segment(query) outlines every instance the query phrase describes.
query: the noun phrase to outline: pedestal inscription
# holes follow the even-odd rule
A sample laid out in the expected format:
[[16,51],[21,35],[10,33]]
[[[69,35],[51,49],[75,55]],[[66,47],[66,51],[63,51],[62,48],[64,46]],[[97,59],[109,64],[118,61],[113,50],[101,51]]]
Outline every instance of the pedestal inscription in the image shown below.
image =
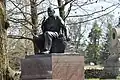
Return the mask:
[[74,55],[70,56],[72,55],[65,55],[61,56],[57,55],[59,56],[52,56],[52,73],[53,71],[52,76],[53,79],[68,80],[84,80],[84,57],[82,56]]

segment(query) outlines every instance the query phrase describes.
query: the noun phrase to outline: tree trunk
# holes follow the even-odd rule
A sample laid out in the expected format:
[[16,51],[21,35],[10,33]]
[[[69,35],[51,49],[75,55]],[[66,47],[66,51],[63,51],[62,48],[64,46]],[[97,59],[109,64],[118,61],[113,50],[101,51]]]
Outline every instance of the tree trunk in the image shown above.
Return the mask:
[[[36,36],[37,32],[37,28],[38,20],[37,11],[36,0],[30,0],[31,8],[31,20],[33,25],[32,26],[33,32]],[[39,51],[39,50],[36,45],[34,41],[35,41],[36,37],[33,36],[33,41],[34,49],[34,53],[38,53]]]
[[65,16],[64,6],[61,5],[63,5],[63,1],[61,0],[57,0],[58,2],[59,9],[59,13],[60,17],[64,20]]
[[6,72],[8,64],[7,63],[7,57],[6,55],[7,51],[7,47],[6,49],[7,45],[7,36],[5,26],[5,16],[6,18],[5,11],[5,7],[4,9],[5,5],[4,7],[4,1],[0,1],[0,64],[1,62],[0,67],[0,80],[7,80],[7,73]]

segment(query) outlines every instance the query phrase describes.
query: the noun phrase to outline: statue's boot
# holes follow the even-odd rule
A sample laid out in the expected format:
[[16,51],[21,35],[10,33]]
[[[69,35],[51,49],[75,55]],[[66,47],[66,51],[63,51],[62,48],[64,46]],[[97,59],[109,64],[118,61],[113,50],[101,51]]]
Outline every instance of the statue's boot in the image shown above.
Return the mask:
[[44,54],[49,54],[51,52],[49,51],[44,51],[40,53]]

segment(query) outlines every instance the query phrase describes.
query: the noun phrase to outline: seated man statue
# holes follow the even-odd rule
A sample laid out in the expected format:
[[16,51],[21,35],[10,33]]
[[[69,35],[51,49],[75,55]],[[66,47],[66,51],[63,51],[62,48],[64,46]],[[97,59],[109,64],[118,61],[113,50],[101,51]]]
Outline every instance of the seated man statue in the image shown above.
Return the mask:
[[62,18],[59,17],[54,15],[55,12],[53,8],[49,7],[47,10],[48,14],[48,18],[45,20],[46,19],[43,20],[41,28],[42,28],[44,39],[44,49],[41,53],[45,54],[49,54],[52,46],[52,42],[54,38],[55,39],[59,37],[60,36],[60,32],[61,28],[63,33],[64,31],[65,36],[65,39],[68,40],[70,39],[67,37],[67,30],[64,24],[64,20],[63,22]]

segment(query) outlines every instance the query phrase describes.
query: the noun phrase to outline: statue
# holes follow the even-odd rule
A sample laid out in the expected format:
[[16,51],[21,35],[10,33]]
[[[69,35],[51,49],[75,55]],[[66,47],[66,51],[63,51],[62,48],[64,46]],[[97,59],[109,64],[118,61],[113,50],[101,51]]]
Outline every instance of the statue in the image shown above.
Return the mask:
[[[63,53],[65,49],[65,46],[66,44],[64,40],[70,41],[68,40],[70,40],[67,35],[67,30],[62,19],[62,18],[59,17],[54,15],[55,12],[54,9],[53,9],[50,7],[47,9],[48,15],[49,16],[46,20],[45,17],[42,23],[42,26],[41,26],[43,33],[42,35],[38,35],[40,36],[36,39],[36,43],[41,52],[41,53],[45,54],[54,53]],[[64,32],[65,37],[64,39],[63,34]]]

